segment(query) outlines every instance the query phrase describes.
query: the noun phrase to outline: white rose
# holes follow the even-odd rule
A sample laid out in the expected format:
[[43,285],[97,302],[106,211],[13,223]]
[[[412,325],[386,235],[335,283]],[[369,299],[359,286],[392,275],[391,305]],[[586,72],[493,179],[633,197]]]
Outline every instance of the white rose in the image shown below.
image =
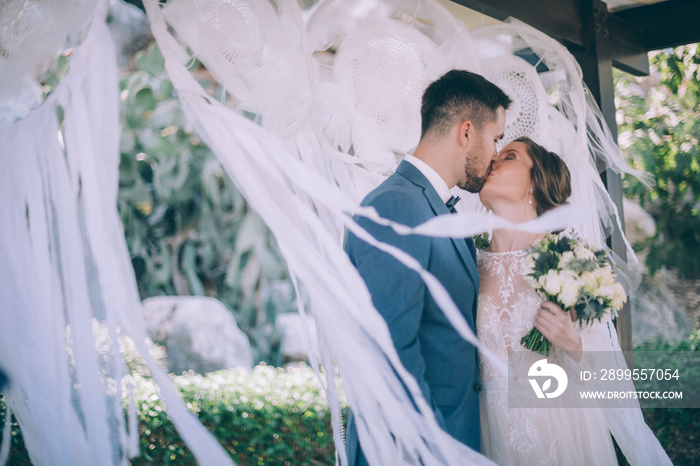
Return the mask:
[[581,246],[577,246],[574,251],[576,258],[583,259],[595,259],[596,257],[594,253],[589,249],[585,247]]
[[599,286],[612,286],[614,283],[614,277],[612,272],[612,268],[607,267],[596,269],[593,273]]
[[535,289],[541,286],[535,278],[531,276],[527,275],[524,278],[525,282],[530,286]]
[[578,274],[571,270],[561,270],[559,273],[560,279],[564,281],[573,282],[579,282],[580,280],[579,276]]
[[585,287],[589,290],[594,290],[597,286],[597,281],[596,277],[593,273],[589,271],[584,271],[581,277],[581,278],[584,283]]
[[558,295],[559,300],[563,304],[566,309],[573,307],[577,303],[579,296],[580,289],[580,285],[578,281],[564,281],[562,286],[561,291]]
[[615,287],[612,285],[606,285],[599,287],[595,292],[595,296],[598,297],[606,298],[612,300],[614,300],[613,299],[615,295]]
[[561,255],[558,266],[563,269],[567,268],[575,258],[574,253],[571,251],[566,251]]
[[562,286],[562,282],[557,271],[550,269],[544,277],[544,289],[549,295],[554,296],[558,295],[561,290]]
[[614,283],[613,287],[614,291],[612,301],[612,305],[615,310],[620,310],[625,302],[627,301],[627,297],[623,286],[619,283]]
[[532,256],[534,255],[529,255],[524,263],[523,274],[528,274],[534,270],[535,266],[536,258]]

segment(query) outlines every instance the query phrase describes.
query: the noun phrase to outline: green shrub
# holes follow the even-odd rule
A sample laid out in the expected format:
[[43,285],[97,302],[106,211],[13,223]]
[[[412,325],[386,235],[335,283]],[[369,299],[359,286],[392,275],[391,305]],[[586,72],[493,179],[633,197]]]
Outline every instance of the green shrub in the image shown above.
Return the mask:
[[[643,409],[645,420],[666,450],[675,466],[700,464],[700,418],[695,409],[667,409],[658,408],[654,409]],[[636,347],[634,351],[700,351],[700,330],[696,329],[691,334],[688,340],[677,342],[665,342],[661,340],[646,343]],[[700,367],[691,368],[700,374]],[[692,376],[696,381],[699,376]]]
[[[239,369],[215,372],[205,375],[187,374],[172,377],[188,407],[221,443],[239,465],[292,465],[315,464],[335,464],[335,448],[332,435],[330,409],[313,371],[307,367],[284,369],[260,365],[250,372]],[[148,377],[134,375],[134,392],[138,409],[141,456],[132,460],[132,465],[173,465],[196,464],[194,458],[175,429],[159,397],[155,383]],[[9,465],[30,465],[17,423],[13,423],[12,448]],[[4,399],[0,398],[0,420],[4,419]],[[345,416],[348,408],[343,405]]]

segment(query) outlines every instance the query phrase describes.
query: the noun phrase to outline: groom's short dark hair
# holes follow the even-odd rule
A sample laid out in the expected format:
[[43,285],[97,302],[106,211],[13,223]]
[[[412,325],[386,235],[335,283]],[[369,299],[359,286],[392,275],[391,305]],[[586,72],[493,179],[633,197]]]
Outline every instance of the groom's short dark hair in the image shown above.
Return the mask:
[[452,126],[460,121],[469,120],[479,129],[489,122],[494,121],[497,116],[497,110],[500,106],[507,110],[511,102],[510,98],[497,86],[480,75],[468,71],[455,69],[448,72],[429,85],[423,94],[421,110],[422,124],[421,138],[430,133],[441,136],[447,134]]

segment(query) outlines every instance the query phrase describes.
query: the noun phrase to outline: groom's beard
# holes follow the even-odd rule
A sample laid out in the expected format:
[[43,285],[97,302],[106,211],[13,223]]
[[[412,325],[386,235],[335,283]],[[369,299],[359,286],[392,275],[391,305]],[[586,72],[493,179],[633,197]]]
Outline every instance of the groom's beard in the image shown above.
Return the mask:
[[474,193],[480,192],[491,171],[492,165],[489,164],[484,174],[480,174],[477,170],[479,169],[473,165],[473,159],[468,158],[464,168],[466,177],[465,183],[458,183],[458,187],[469,192]]

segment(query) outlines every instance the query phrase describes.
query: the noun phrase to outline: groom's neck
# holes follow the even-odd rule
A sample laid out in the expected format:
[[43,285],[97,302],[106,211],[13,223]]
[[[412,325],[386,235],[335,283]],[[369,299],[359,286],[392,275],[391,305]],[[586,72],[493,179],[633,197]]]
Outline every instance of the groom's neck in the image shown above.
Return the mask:
[[438,140],[421,140],[414,152],[413,156],[419,159],[433,169],[445,182],[450,189],[456,185],[457,179],[453,162],[454,158],[451,153],[450,149],[445,142]]

